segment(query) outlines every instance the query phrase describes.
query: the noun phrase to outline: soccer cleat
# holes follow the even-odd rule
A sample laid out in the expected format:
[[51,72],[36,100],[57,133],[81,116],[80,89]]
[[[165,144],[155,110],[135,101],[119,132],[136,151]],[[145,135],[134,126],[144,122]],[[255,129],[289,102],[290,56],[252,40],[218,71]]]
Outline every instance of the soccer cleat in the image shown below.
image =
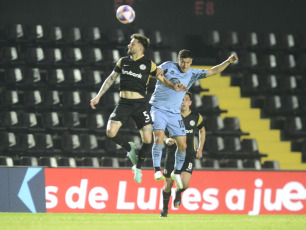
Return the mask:
[[164,180],[164,176],[162,175],[161,171],[156,171],[154,175],[154,179],[157,181]]
[[163,217],[167,217],[168,211],[169,210],[162,210],[160,214],[161,219]]
[[141,179],[142,175],[141,169],[136,168],[136,166],[135,164],[132,168],[132,170],[135,175],[134,174],[134,179],[136,183],[141,183]]
[[174,170],[171,174],[172,181],[173,180],[174,180],[176,184],[176,187],[180,189],[184,188],[183,187],[183,185],[180,174],[174,174]]
[[175,208],[179,208],[179,207],[181,203],[181,193],[176,192],[176,194],[175,198],[173,202],[173,204]]
[[133,165],[136,165],[138,160],[138,158],[135,152],[135,144],[133,142],[129,142],[130,146],[131,146],[131,150],[127,153],[127,155],[130,159]]

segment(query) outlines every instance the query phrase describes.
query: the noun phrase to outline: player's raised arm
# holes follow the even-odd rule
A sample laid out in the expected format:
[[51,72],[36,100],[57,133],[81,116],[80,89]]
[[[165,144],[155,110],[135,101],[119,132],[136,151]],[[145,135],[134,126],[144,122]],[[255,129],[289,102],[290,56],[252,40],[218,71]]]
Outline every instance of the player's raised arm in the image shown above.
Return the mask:
[[91,100],[90,104],[92,109],[96,109],[95,105],[98,104],[100,99],[108,89],[109,89],[116,79],[116,78],[121,74],[114,71],[112,71],[112,72],[107,78],[102,85],[97,95]]
[[209,77],[220,73],[230,64],[236,61],[237,59],[238,61],[238,57],[235,55],[231,55],[229,58],[220,64],[213,67],[207,71],[206,77]]
[[163,75],[160,74],[155,77],[162,83],[162,84],[168,88],[172,89],[176,91],[186,91],[189,89],[183,84],[174,84]]

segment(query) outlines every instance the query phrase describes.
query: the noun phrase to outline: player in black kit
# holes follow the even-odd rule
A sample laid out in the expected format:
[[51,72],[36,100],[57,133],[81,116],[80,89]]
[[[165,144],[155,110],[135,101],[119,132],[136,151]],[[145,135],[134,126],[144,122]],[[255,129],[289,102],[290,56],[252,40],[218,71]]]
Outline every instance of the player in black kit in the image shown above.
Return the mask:
[[[98,104],[100,99],[120,75],[120,97],[119,104],[116,106],[109,119],[106,132],[108,137],[128,151],[127,155],[131,160],[133,164],[134,179],[137,183],[141,183],[142,172],[140,168],[145,156],[150,150],[150,144],[152,140],[152,122],[146,101],[147,87],[150,77],[154,76],[163,84],[167,87],[177,91],[184,90],[184,86],[180,84],[173,85],[167,78],[165,78],[161,69],[157,69],[156,64],[144,56],[144,51],[149,47],[150,41],[147,37],[139,34],[133,34],[129,45],[128,46],[128,56],[122,57],[117,63],[115,68],[102,85],[97,95],[90,102],[92,109],[96,109],[94,105]],[[123,123],[127,121],[129,117],[133,118],[139,130],[143,144],[142,143],[137,156],[135,152],[135,144],[132,142],[125,142],[122,136],[118,132]]]
[[[181,193],[188,188],[192,173],[193,170],[194,158],[201,158],[202,156],[203,147],[205,142],[205,130],[203,122],[203,117],[198,113],[190,111],[191,99],[191,93],[187,92],[184,97],[183,102],[181,106],[181,114],[185,125],[187,142],[186,156],[184,164],[182,168],[181,177],[183,185],[183,189],[176,188],[176,193],[175,198],[173,203],[176,208],[180,207],[181,199]],[[165,137],[165,142],[167,146],[166,151],[165,165],[163,173],[165,178],[165,184],[163,188],[163,208],[161,212],[160,217],[167,217],[169,200],[171,195],[171,190],[174,181],[171,178],[171,173],[174,168],[174,156],[176,148],[175,140],[171,138]],[[196,151],[194,142],[195,132],[199,129],[199,143],[198,148]]]

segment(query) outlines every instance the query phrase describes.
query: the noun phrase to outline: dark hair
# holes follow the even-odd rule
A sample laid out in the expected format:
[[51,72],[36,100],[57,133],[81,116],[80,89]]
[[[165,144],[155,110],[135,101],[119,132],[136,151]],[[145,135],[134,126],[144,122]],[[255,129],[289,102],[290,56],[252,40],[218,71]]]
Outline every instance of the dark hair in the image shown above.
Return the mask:
[[178,58],[192,58],[192,54],[191,51],[184,49],[182,50],[180,50],[178,56]]
[[145,51],[149,46],[150,44],[150,39],[140,34],[134,34],[129,38],[133,39],[137,39],[141,44],[144,48]]
[[187,94],[189,96],[191,101],[192,101],[192,93],[190,92],[186,92],[186,96]]

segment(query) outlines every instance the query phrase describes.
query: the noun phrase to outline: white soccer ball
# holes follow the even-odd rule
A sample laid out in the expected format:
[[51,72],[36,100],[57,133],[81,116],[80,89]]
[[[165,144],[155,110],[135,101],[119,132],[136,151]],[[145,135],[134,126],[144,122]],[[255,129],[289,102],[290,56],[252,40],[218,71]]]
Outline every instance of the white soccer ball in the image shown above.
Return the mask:
[[116,16],[119,21],[124,24],[130,23],[134,21],[135,17],[135,12],[133,8],[131,6],[127,5],[122,5],[117,9]]

